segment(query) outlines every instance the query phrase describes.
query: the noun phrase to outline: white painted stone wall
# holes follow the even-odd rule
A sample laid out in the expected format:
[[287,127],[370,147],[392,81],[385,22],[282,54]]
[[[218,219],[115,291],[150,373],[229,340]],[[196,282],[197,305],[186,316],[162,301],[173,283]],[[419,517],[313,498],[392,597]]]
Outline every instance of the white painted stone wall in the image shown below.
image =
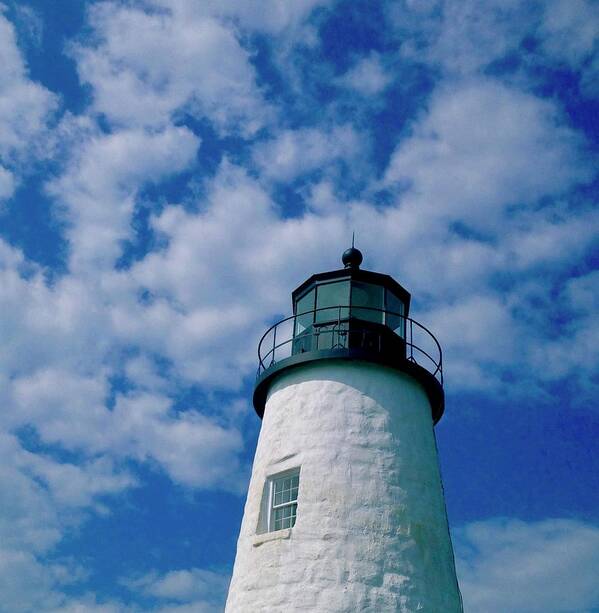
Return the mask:
[[[429,401],[422,387],[410,377],[392,369],[364,362],[326,360],[284,371],[271,387],[259,438],[226,608],[227,613],[330,612],[405,612],[456,613],[462,612],[442,491]],[[266,534],[257,534],[265,481],[271,475],[300,466],[297,520],[294,528]]]

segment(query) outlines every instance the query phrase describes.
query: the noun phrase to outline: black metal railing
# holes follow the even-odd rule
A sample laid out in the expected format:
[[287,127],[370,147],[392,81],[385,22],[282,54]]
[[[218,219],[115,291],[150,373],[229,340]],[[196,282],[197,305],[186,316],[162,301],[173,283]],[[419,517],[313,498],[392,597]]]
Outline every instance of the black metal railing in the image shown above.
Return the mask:
[[324,307],[300,313],[281,320],[270,327],[262,337],[258,346],[258,376],[282,360],[296,354],[311,351],[357,348],[376,352],[393,351],[397,353],[397,359],[404,359],[415,363],[429,371],[442,385],[443,379],[442,348],[434,335],[424,326],[418,322],[399,313],[377,308],[339,305],[334,307]]

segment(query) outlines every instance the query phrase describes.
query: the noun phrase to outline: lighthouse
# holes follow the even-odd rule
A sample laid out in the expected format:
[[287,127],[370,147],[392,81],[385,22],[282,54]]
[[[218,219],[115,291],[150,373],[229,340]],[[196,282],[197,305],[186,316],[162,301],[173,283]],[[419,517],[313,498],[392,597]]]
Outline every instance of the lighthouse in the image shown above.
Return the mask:
[[303,611],[319,613],[394,612],[458,613],[462,612],[433,430],[444,411],[442,348],[425,326],[409,317],[410,293],[388,275],[361,269],[362,254],[353,246],[342,255],[343,268],[313,275],[292,292],[293,315],[273,325],[263,336],[258,349],[259,368],[253,395],[254,408],[262,421],[226,606],[226,613],[270,613]]

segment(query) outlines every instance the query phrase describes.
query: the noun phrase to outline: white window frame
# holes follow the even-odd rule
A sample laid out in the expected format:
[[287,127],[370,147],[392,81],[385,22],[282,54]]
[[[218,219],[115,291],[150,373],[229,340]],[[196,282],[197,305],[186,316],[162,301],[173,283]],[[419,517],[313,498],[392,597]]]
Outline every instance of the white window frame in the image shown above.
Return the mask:
[[[299,493],[299,480],[300,472],[298,468],[287,471],[271,476],[268,480],[268,502],[267,525],[267,532],[272,532],[277,531],[274,526],[275,521],[274,520],[275,510],[276,510],[295,505],[296,509],[295,517],[297,522],[297,513]],[[298,480],[298,493],[296,498],[287,502],[281,503],[277,505],[274,504],[274,497],[275,483],[286,479],[290,479],[297,476]],[[277,530],[290,529],[294,526],[284,528],[280,528]]]

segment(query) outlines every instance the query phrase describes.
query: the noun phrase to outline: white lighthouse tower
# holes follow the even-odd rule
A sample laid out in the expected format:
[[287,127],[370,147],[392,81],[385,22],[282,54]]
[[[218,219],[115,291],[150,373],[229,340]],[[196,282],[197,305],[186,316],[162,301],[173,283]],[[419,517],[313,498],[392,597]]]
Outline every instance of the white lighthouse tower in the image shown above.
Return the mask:
[[441,350],[435,338],[420,324],[409,318],[410,294],[389,276],[360,269],[362,254],[353,247],[343,254],[344,269],[313,275],[292,293],[294,315],[274,325],[264,336],[259,347],[259,368],[253,403],[262,422],[226,607],[226,613],[292,612],[379,613],[394,612],[461,613],[462,609],[446,515],[433,427],[444,411]]

